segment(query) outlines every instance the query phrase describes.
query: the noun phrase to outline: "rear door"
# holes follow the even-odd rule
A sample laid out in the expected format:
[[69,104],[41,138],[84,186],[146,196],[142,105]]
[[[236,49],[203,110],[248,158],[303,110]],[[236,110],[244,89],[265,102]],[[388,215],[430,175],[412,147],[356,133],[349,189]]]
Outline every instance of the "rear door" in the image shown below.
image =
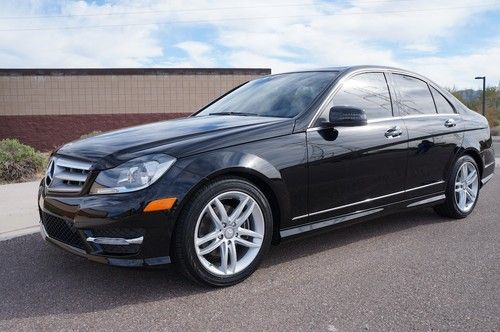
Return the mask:
[[462,125],[460,116],[455,111],[451,105],[441,93],[421,79],[406,74],[392,73],[392,80],[396,90],[398,110],[408,131],[409,140],[408,165],[405,189],[408,197],[414,197],[442,191],[445,187],[444,183],[447,171],[454,159],[455,155],[463,137],[461,130]]
[[[391,95],[384,72],[371,72],[358,74],[346,80],[321,112],[313,128],[307,130],[309,189],[309,221],[312,222],[390,202],[398,199],[403,189],[406,174],[407,142],[407,133],[402,120],[393,117]],[[351,106],[363,109],[367,113],[368,125],[353,127],[336,127],[332,129],[321,129],[319,124],[323,121],[328,121],[330,108],[334,106]],[[294,222],[299,223],[305,222],[298,217]]]

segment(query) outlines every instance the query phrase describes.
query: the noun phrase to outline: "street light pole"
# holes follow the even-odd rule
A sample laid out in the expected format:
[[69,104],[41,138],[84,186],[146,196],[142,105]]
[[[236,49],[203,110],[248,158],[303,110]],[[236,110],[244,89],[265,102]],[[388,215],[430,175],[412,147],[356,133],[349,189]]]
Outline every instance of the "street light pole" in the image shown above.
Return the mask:
[[486,77],[484,76],[477,76],[479,77],[475,77],[475,79],[481,79],[483,81],[482,96],[482,113],[484,117],[485,115],[485,92],[486,86],[485,81],[486,83]]

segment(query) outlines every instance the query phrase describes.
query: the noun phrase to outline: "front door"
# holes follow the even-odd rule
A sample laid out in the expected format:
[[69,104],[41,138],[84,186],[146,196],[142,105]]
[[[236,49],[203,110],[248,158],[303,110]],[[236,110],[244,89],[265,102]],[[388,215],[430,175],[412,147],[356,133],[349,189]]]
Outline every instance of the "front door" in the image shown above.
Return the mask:
[[[346,80],[321,113],[314,127],[307,130],[307,138],[309,169],[309,198],[308,202],[309,222],[313,222],[391,202],[397,199],[404,189],[407,158],[407,134],[402,120],[393,117],[391,96],[384,72],[358,74]],[[329,120],[329,110],[334,106],[349,106],[363,109],[367,115],[368,125],[352,127],[334,127],[334,129],[321,129],[320,122]],[[305,221],[295,220],[297,224]]]

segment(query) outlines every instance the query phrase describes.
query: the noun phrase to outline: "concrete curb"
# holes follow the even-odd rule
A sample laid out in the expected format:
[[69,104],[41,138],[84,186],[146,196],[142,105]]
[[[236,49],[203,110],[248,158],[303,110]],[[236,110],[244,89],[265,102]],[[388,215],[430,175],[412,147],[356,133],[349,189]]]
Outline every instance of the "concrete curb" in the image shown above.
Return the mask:
[[0,234],[0,242],[23,236],[40,232],[40,227],[38,224],[37,226],[33,226],[21,229],[11,231],[3,233]]

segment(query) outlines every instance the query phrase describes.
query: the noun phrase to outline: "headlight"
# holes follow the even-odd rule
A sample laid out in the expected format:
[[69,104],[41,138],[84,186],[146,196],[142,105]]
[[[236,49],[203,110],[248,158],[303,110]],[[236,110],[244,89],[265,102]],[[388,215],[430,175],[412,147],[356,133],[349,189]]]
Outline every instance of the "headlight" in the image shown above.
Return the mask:
[[105,170],[100,172],[93,184],[90,191],[91,194],[106,194],[130,192],[139,190],[147,187],[159,179],[174,163],[176,159],[170,156],[162,154],[153,154],[131,160],[111,169]]

